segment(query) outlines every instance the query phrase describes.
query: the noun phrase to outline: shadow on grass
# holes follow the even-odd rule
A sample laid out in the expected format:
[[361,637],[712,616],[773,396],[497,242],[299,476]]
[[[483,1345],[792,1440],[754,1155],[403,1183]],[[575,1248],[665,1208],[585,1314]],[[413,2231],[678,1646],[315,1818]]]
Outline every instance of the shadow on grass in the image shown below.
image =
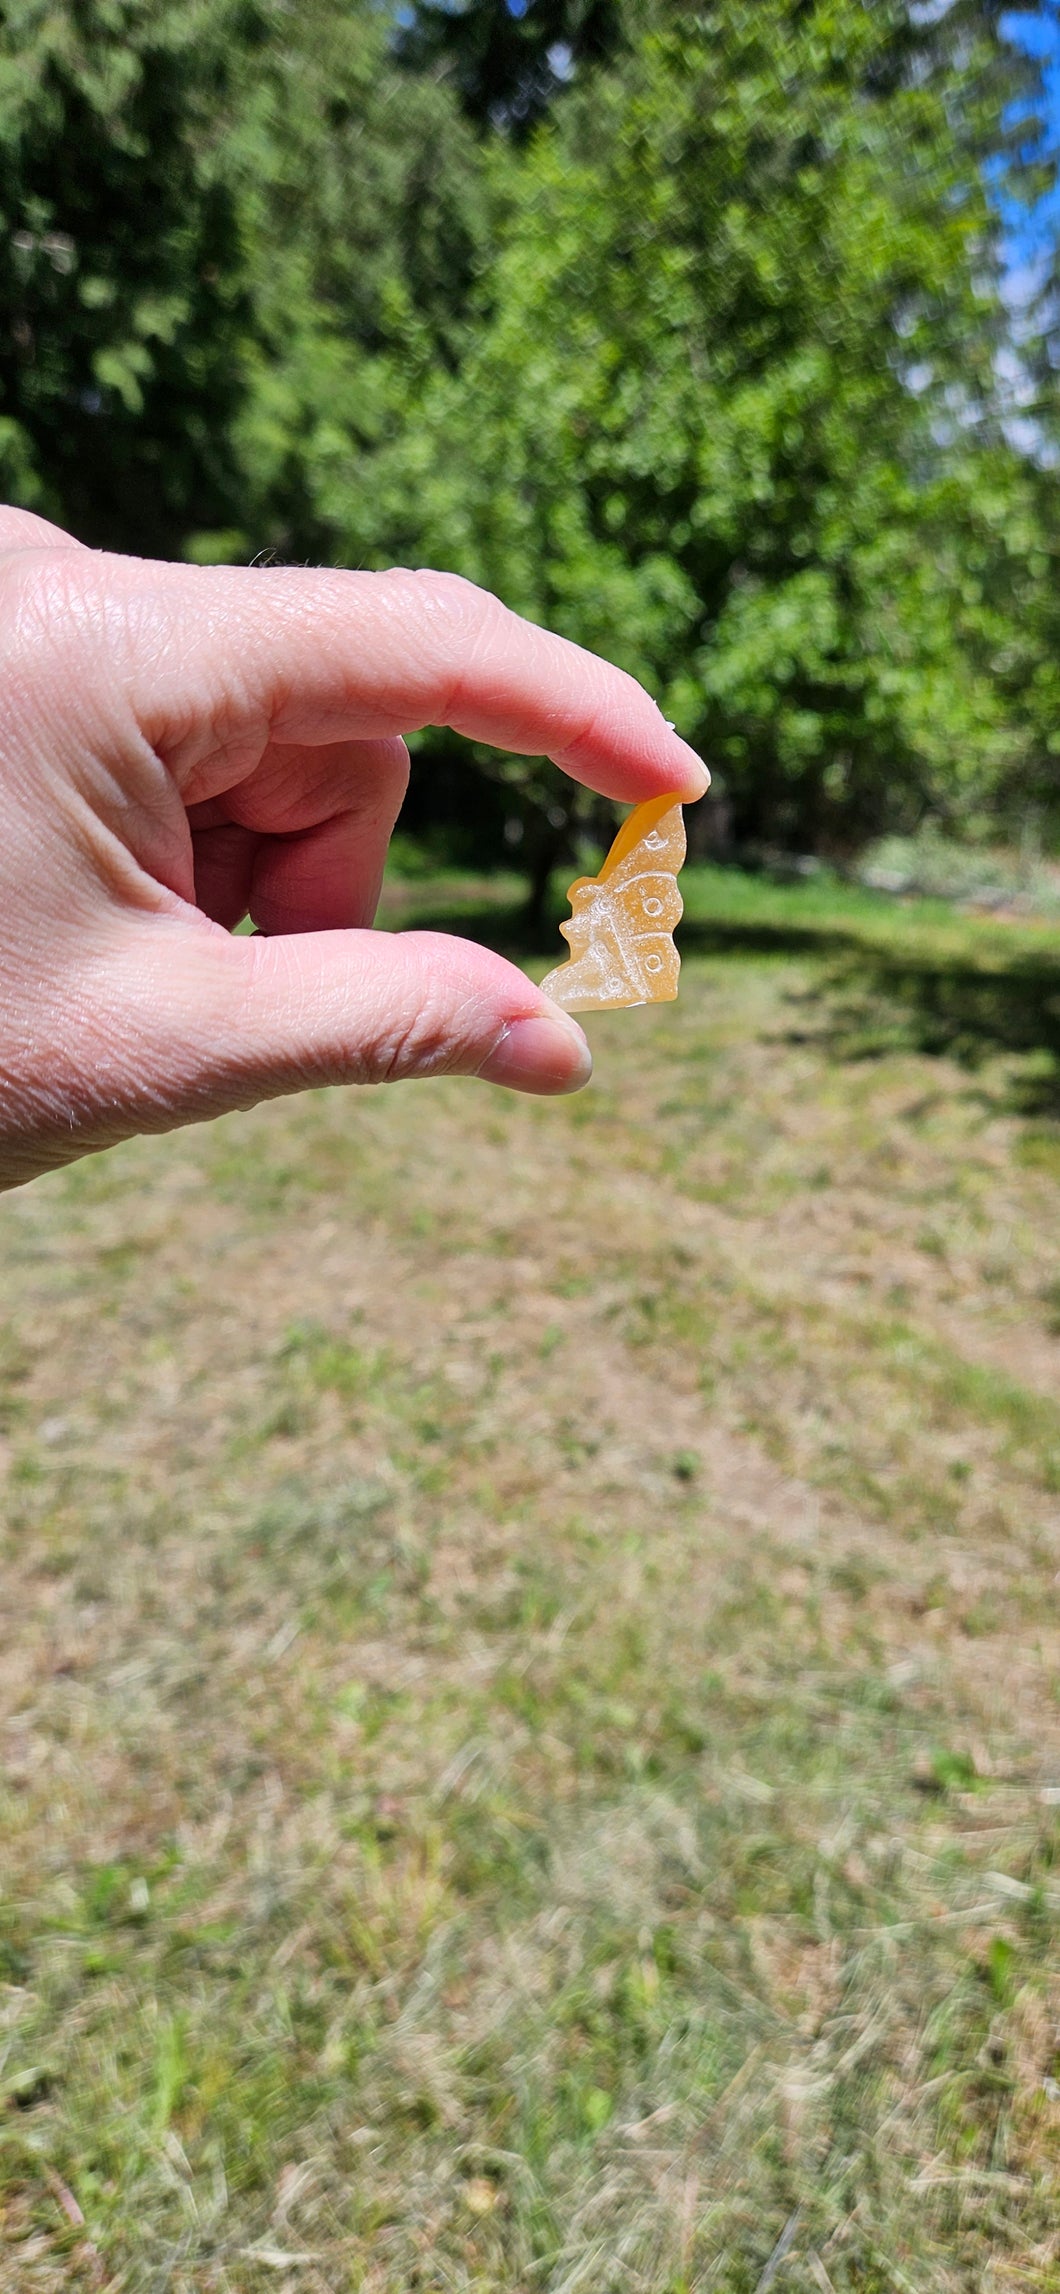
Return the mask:
[[[685,917],[679,940],[684,955],[723,958],[792,956],[816,961],[821,967],[820,987],[802,999],[815,1015],[814,1023],[788,1040],[813,1040],[835,1060],[867,1060],[905,1051],[950,1058],[973,1073],[1001,1054],[1027,1062],[1006,1092],[1006,1105],[1021,1114],[1060,1118],[1060,955],[1051,947],[1038,952],[1019,945],[1008,959],[998,954],[996,939],[989,950],[957,952],[901,944],[908,911],[893,911],[894,945],[879,945],[838,916],[790,920]],[[412,908],[402,921],[415,928],[458,932],[519,962],[545,957],[559,961],[558,921],[568,910],[560,903],[545,925],[534,931],[517,902],[469,900]]]
[[831,1011],[819,1038],[833,1058],[863,1060],[903,1050],[949,1058],[973,1073],[1001,1054],[1025,1063],[1010,1079],[1002,1101],[1011,1111],[1030,1116],[1060,1118],[1060,962],[1054,957],[1020,954],[1005,965],[951,957],[910,957],[898,950],[869,958],[864,951],[827,967]]
[[[535,925],[520,903],[499,898],[492,901],[453,899],[393,908],[384,920],[392,928],[456,933],[519,962],[545,958],[560,962],[566,952],[559,937],[559,923],[570,914],[568,903],[553,903],[544,921]],[[827,923],[805,925],[686,917],[680,928],[680,945],[684,954],[737,957],[742,954],[771,956],[798,955],[824,957],[844,948],[859,949],[864,946],[858,934]]]
[[854,930],[832,925],[691,923],[681,934],[685,952],[718,955],[794,955],[820,962],[820,986],[803,999],[817,1014],[809,1033],[828,1057],[839,1062],[880,1059],[905,1051],[950,1059],[973,1074],[1001,1055],[1022,1063],[994,1103],[1026,1116],[1060,1119],[1060,956],[1054,947],[1037,952],[1018,945],[1007,958],[996,949],[945,951],[902,943],[902,911],[895,912],[894,945],[873,943]]

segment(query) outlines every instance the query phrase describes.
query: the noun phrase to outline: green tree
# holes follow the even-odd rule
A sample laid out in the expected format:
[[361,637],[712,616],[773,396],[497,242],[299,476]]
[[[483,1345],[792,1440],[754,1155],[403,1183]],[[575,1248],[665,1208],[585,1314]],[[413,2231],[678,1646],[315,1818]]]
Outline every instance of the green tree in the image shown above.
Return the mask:
[[931,25],[897,0],[866,9],[847,0],[721,0],[671,28],[665,8],[622,66],[571,97],[521,161],[498,159],[511,193],[486,322],[456,376],[434,377],[405,459],[423,554],[500,588],[514,605],[619,658],[654,687],[727,782],[740,835],[843,850],[889,819],[913,819],[926,805],[967,820],[1029,764],[1033,733],[1024,704],[1028,662],[1017,633],[1035,577],[1037,518],[1027,466],[1006,438],[996,364],[1007,326],[996,274],[997,229],[981,161],[1006,141],[1002,115],[1021,85],[1022,63],[1004,48],[994,7],[968,5]]
[[1049,242],[1039,247],[1038,292],[1021,313],[1018,416],[1026,444],[1037,519],[1033,581],[1028,583],[1019,626],[1022,653],[1029,668],[1029,711],[1035,730],[1035,769],[1025,787],[1039,822],[1060,828],[1060,217],[1054,209]]
[[[965,820],[1049,789],[1056,751],[1056,462],[1013,445],[998,361],[1012,355],[997,269],[997,223],[984,176],[1032,138],[1034,66],[1005,43],[997,1],[707,0],[693,12],[671,0],[422,3],[404,35],[368,0],[13,0],[0,21],[0,474],[14,499],[39,502],[92,541],[213,559],[272,551],[340,563],[440,562],[484,581],[525,612],[627,662],[721,769],[739,836],[845,850],[875,827],[932,809]],[[500,787],[500,810],[543,885],[549,861],[585,815],[540,762],[481,758]],[[1042,351],[1038,441],[1055,425],[1056,369]]]
[[523,138],[534,128],[558,93],[581,68],[595,66],[611,56],[622,39],[622,14],[615,0],[418,0],[395,42],[397,58],[416,71],[439,70],[456,89],[466,114],[480,126],[491,125]]
[[453,369],[487,230],[478,148],[452,97],[432,80],[400,73],[389,54],[387,20],[366,0],[200,0],[17,0],[0,18],[0,289],[8,322],[0,338],[0,475],[9,498],[47,508],[94,544],[210,558],[247,555],[263,547],[301,556],[363,555],[365,512],[358,506],[374,450],[406,419],[412,392],[432,365]]
[[262,19],[247,0],[12,0],[0,17],[0,299],[7,321],[0,334],[0,473],[9,498],[51,509],[94,544],[174,552],[191,520],[232,518],[237,479],[229,429],[242,389],[240,348],[248,317],[236,198],[226,170],[222,125],[234,61],[260,37]]
[[451,95],[428,75],[419,80],[396,68],[388,52],[385,24],[374,6],[307,0],[258,57],[231,141],[231,161],[240,182],[242,223],[256,328],[245,352],[249,393],[233,434],[243,474],[247,545],[336,562],[383,562],[401,553],[407,519],[387,494],[385,453],[402,434],[414,435],[418,403],[429,376],[456,371],[468,333],[477,284],[488,259],[490,218],[478,146]]

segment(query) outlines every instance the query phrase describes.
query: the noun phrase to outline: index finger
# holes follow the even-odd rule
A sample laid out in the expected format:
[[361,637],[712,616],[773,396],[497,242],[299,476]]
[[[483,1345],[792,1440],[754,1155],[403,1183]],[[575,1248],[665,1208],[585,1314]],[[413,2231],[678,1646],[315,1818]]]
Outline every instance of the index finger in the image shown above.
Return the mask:
[[670,791],[689,802],[702,796],[710,778],[696,754],[664,720],[656,704],[635,679],[602,659],[514,614],[492,595],[454,575],[403,569],[374,573],[271,569],[137,567],[139,573],[137,635],[147,608],[164,643],[143,648],[144,669],[130,680],[141,726],[187,793],[212,794],[221,728],[227,757],[245,742],[258,757],[265,740],[309,744],[393,736],[436,724],[520,754],[545,754],[572,777],[603,795],[632,802]]

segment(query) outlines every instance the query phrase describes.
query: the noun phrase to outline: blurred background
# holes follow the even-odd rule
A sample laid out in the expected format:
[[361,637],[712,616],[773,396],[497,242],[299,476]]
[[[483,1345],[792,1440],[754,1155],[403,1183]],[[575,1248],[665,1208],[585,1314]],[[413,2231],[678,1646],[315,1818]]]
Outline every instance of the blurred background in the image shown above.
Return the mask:
[[[433,564],[457,570],[639,675],[715,767],[718,797],[694,832],[722,849],[851,859],[872,838],[923,824],[1048,850],[1056,834],[1059,403],[1055,169],[1060,32],[1054,9],[1007,16],[992,0],[677,7],[595,0],[436,0],[395,9],[375,0],[171,0],[170,6],[15,3],[1,25],[0,485],[96,545],[199,560]],[[448,856],[492,862],[503,829],[532,870],[563,858],[565,793],[523,766],[468,771],[434,739],[408,822]]]
[[[0,11],[0,489],[94,544],[196,561],[452,567],[640,676],[715,770],[715,794],[691,815],[680,1003],[592,1021],[598,1080],[575,1103],[531,1104],[451,1083],[311,1096],[74,1166],[0,1202],[0,2287],[138,2294],[699,2294],[1049,2294],[1060,2282],[1060,523],[1060,20],[971,0],[74,0],[13,0]],[[614,820],[543,765],[462,746],[421,735],[380,920],[468,930],[539,970],[556,959],[565,867],[600,856]]]

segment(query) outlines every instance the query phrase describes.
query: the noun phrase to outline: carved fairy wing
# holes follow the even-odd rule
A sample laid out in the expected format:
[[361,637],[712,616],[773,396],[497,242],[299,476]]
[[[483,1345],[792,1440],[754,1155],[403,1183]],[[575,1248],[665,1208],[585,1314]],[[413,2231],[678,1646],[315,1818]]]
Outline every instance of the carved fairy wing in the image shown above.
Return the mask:
[[570,888],[572,918],[560,927],[572,950],[571,960],[547,975],[542,988],[567,1009],[619,1008],[676,998],[680,961],[671,935],[684,909],[675,878],[685,856],[686,841],[680,804],[667,795],[636,808],[621,828],[598,878],[580,878]]
[[600,881],[627,880],[631,874],[654,869],[675,879],[685,861],[687,845],[681,804],[672,797],[664,796],[649,801],[636,808],[621,827],[600,873]]

